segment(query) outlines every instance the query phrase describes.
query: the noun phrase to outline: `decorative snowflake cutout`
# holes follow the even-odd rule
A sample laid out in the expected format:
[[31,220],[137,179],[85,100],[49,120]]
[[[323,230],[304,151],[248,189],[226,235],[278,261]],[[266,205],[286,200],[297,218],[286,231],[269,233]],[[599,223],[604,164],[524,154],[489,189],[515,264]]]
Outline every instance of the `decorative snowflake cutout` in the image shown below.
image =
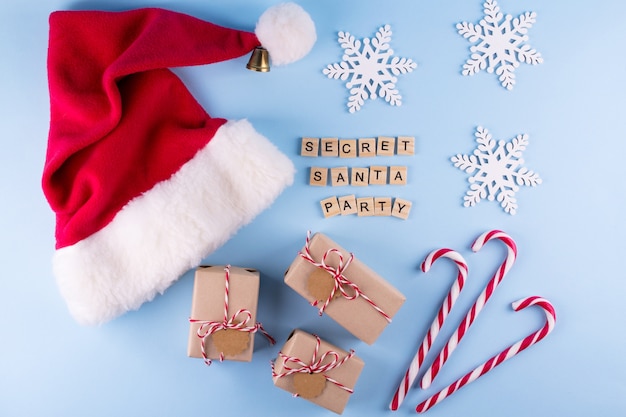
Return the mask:
[[400,106],[402,97],[396,87],[397,75],[404,74],[411,72],[417,67],[416,63],[407,58],[392,57],[394,53],[389,44],[391,40],[392,31],[388,24],[379,29],[374,38],[364,38],[362,42],[358,40],[347,32],[339,32],[338,40],[345,53],[342,58],[343,62],[330,64],[322,71],[329,78],[345,80],[350,79],[345,85],[350,91],[350,96],[347,105],[351,113],[358,111],[367,99],[384,98],[391,106]]
[[522,154],[529,142],[526,134],[518,135],[507,143],[501,140],[496,142],[488,131],[482,127],[477,127],[475,135],[478,145],[472,156],[458,154],[450,159],[456,167],[472,175],[468,180],[471,185],[464,198],[464,207],[475,206],[479,201],[486,198],[490,201],[497,199],[504,211],[512,215],[516,214],[517,206],[515,195],[521,185],[530,186],[540,185],[542,181],[539,175],[523,167],[524,162]]
[[496,72],[503,87],[511,90],[515,84],[514,70],[523,62],[534,65],[544,62],[541,54],[525,43],[528,39],[527,32],[536,19],[536,12],[527,12],[514,19],[509,15],[503,16],[495,0],[487,0],[484,4],[484,19],[477,24],[463,22],[456,25],[459,34],[473,43],[480,42],[470,47],[471,56],[463,66],[462,75],[473,75],[486,68],[488,73]]

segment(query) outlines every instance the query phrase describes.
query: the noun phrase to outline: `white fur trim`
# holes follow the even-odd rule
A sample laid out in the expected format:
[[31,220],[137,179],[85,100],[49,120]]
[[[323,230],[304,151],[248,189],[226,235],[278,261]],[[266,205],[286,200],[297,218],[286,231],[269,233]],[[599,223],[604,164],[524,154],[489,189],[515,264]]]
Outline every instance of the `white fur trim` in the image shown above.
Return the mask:
[[168,180],[160,183],[144,194],[128,203],[105,228],[74,245],[56,250],[53,259],[53,269],[61,292],[73,316],[80,324],[98,324],[135,309],[164,291],[186,271],[198,265],[203,258],[223,244],[241,227],[270,205],[285,187],[292,184],[295,170],[292,162],[245,120],[228,122],[219,129],[213,139]]
[[263,46],[268,50],[272,64],[279,66],[297,61],[309,53],[316,41],[316,31],[314,23],[309,14],[300,6],[294,3],[283,3],[269,8],[262,14],[256,26],[255,33]]

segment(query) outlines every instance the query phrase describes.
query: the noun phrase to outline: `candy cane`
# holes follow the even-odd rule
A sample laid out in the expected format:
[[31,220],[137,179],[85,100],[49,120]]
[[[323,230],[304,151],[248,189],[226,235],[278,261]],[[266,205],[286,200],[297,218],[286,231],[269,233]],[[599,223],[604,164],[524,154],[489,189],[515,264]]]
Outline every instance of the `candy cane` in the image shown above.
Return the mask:
[[506,244],[508,253],[506,258],[503,263],[499,266],[494,275],[483,290],[454,333],[448,341],[435,360],[427,370],[420,383],[423,390],[429,388],[432,382],[437,375],[441,368],[455,349],[482,309],[504,277],[510,270],[517,256],[517,248],[513,239],[504,232],[497,230],[493,230],[483,234],[476,239],[472,246],[472,250],[476,252],[480,250],[487,241],[494,239],[498,239]]
[[464,258],[457,252],[446,248],[432,251],[425,259],[421,266],[423,272],[428,272],[434,262],[441,257],[445,257],[454,261],[458,268],[458,274],[456,279],[443,302],[433,322],[422,342],[393,397],[389,407],[392,410],[397,410],[402,403],[414,381],[425,358],[428,353],[444,322],[460,293],[464,285],[468,272],[468,268]]
[[533,305],[536,305],[543,309],[546,316],[546,323],[541,329],[529,335],[515,344],[504,350],[439,392],[421,403],[416,407],[416,411],[421,413],[426,411],[459,389],[475,380],[508,359],[516,355],[527,348],[541,340],[553,330],[556,322],[556,314],[553,305],[546,299],[536,296],[531,296],[518,301],[512,304],[515,311],[519,311]]

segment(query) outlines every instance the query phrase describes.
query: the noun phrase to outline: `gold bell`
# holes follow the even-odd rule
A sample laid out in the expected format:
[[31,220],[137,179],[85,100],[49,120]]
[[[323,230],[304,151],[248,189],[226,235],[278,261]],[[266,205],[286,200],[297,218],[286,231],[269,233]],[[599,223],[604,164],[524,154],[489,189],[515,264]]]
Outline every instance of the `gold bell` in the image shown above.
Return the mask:
[[248,63],[246,66],[247,69],[259,72],[270,72],[269,53],[265,48],[261,47],[255,47],[250,58]]

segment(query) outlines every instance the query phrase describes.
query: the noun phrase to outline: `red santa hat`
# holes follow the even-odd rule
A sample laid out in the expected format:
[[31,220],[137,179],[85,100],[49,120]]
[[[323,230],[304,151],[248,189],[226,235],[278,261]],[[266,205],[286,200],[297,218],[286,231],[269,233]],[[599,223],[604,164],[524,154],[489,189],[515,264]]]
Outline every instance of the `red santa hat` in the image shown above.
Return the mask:
[[136,308],[170,286],[180,275],[197,264],[268,206],[293,180],[294,164],[245,120],[234,121],[209,116],[174,73],[167,68],[214,63],[239,57],[262,45],[268,50],[273,65],[287,64],[306,56],[317,38],[311,17],[297,4],[287,3],[269,8],[260,18],[254,33],[226,28],[180,13],[153,8],[121,12],[67,11],[51,13],[48,64],[51,117],[47,152],[42,181],[43,192],[56,215],[56,248],[53,259],[53,269],[61,292],[74,318],[82,324],[99,324]]

